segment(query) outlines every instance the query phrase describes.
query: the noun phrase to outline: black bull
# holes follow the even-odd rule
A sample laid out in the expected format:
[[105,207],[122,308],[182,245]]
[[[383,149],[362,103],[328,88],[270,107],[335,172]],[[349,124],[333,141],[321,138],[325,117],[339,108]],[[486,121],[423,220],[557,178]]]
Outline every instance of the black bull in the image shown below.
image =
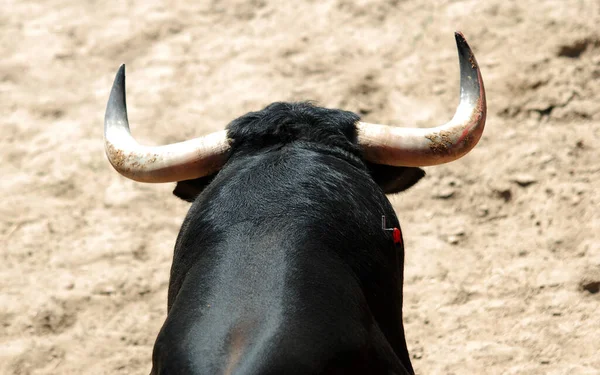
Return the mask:
[[226,130],[176,144],[148,148],[137,143],[129,131],[125,99],[124,65],[117,73],[105,115],[105,149],[112,166],[126,177],[145,182],[178,182],[174,194],[193,203],[177,238],[170,276],[167,317],[155,343],[152,374],[413,374],[402,322],[404,247],[396,232],[384,230],[380,219],[385,216],[388,227],[399,228],[399,222],[386,195],[409,189],[425,175],[420,166],[453,161],[469,152],[482,135],[486,114],[485,88],[476,61],[462,34],[456,33],[461,76],[461,99],[455,115],[447,124],[431,129],[406,129],[360,122],[357,115],[345,111],[321,108],[308,103],[274,103],[260,111],[247,114],[229,124]]
[[216,176],[178,183],[174,193],[184,199],[195,199],[184,222],[176,243],[168,295],[168,316],[155,344],[153,359],[153,374],[346,374],[359,373],[404,374],[413,372],[406,346],[402,321],[403,245],[394,243],[391,233],[382,229],[381,218],[384,214],[390,227],[399,227],[398,220],[385,194],[401,191],[416,183],[425,173],[419,168],[389,167],[363,162],[356,139],[357,116],[349,112],[321,108],[302,103],[275,103],[261,111],[245,115],[228,125],[228,134],[233,141],[231,155],[226,165]]

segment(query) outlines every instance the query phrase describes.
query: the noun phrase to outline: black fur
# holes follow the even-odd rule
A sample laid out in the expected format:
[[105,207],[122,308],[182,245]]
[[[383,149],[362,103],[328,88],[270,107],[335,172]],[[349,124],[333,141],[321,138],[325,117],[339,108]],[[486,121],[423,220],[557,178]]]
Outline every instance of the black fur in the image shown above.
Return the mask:
[[217,175],[178,183],[174,192],[178,197],[194,202],[184,222],[176,243],[168,295],[168,315],[156,342],[153,357],[153,374],[367,374],[413,374],[405,341],[402,319],[403,245],[394,245],[390,233],[381,229],[381,216],[386,215],[389,226],[400,226],[393,210],[384,194],[402,191],[415,184],[424,174],[420,168],[397,168],[366,163],[362,158],[356,138],[357,115],[345,111],[320,108],[307,103],[274,103],[261,111],[250,113],[232,122],[228,127],[232,148],[229,160]]

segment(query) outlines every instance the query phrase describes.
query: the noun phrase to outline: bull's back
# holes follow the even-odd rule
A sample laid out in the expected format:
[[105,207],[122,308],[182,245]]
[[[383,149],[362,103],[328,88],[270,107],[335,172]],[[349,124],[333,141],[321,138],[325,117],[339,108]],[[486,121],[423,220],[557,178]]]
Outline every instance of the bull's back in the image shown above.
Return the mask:
[[[209,186],[192,206],[178,238],[172,268],[169,295],[169,314],[155,345],[153,373],[243,374],[402,373],[402,368],[372,313],[364,287],[391,289],[387,297],[394,306],[395,285],[377,285],[385,276],[369,278],[370,267],[378,268],[394,262],[395,257],[377,254],[388,246],[378,235],[381,213],[396,219],[389,203],[364,170],[333,157],[292,149],[233,162],[219,173],[213,185]],[[365,286],[364,277],[374,286]]]

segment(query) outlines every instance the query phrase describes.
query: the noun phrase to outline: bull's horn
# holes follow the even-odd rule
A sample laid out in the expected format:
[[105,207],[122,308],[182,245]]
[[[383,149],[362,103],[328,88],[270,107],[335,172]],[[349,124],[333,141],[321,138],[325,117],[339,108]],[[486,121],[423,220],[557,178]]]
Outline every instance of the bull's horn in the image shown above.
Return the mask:
[[127,114],[125,94],[125,66],[121,65],[116,75],[109,98],[105,115],[104,130],[105,151],[112,166],[120,173],[126,177],[140,182],[171,182],[192,179],[208,175],[219,170],[226,161],[229,145],[225,129],[205,136],[182,142],[161,146],[151,147],[138,144],[130,133]]
[[486,118],[486,102],[484,86],[479,68],[474,55],[461,32],[455,32],[460,66],[460,102],[453,118],[446,124],[433,128],[403,128],[358,122],[358,139],[363,149],[363,154],[366,159],[379,164],[398,166],[428,166],[440,164],[455,160],[467,154],[478,142],[483,132]]

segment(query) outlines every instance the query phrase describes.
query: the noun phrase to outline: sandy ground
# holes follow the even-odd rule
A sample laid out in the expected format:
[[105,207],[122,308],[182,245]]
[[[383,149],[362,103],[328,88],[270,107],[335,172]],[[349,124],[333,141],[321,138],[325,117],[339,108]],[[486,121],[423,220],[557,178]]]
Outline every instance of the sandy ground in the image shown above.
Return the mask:
[[600,74],[600,4],[597,0],[563,1],[460,1],[338,0],[298,2],[254,1],[49,1],[3,0],[0,16],[0,236],[2,266],[0,270],[0,374],[148,374],[152,345],[165,316],[168,276],[174,241],[189,204],[170,195],[174,184],[154,185],[129,182],[112,170],[103,153],[102,122],[110,86],[119,63],[127,63],[129,116],[135,137],[148,144],[164,144],[219,130],[237,116],[279,100],[314,100],[323,106],[343,108],[360,113],[366,121],[425,127],[444,123],[453,114],[458,98],[458,67],[452,31],[462,30],[476,53],[486,83],[489,111],[484,138],[471,154],[452,164],[427,168],[428,176],[413,189],[392,199],[402,223],[407,250],[405,290],[405,320],[409,348],[418,374],[600,374]]

